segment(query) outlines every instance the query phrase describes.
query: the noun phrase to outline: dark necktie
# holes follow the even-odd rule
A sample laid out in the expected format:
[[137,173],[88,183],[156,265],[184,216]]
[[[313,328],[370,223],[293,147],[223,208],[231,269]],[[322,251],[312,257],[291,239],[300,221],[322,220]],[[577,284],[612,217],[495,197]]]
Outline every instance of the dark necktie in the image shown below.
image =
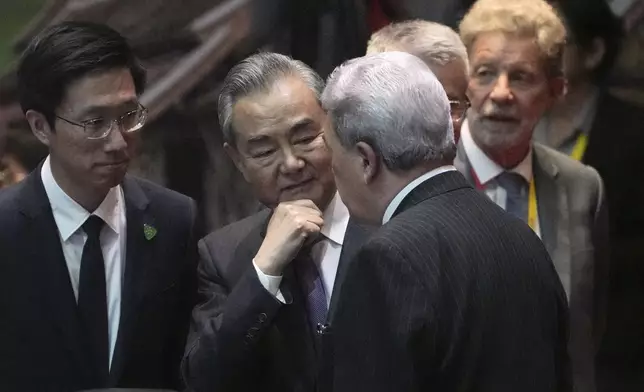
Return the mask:
[[526,222],[528,217],[528,209],[527,196],[528,184],[524,177],[517,173],[511,172],[504,172],[497,177],[498,184],[505,189],[507,194],[506,203],[506,211],[511,214]]
[[296,262],[296,271],[305,297],[307,301],[307,307],[309,322],[314,333],[317,329],[318,324],[325,324],[327,315],[327,300],[322,278],[312,256],[312,252],[313,244],[302,250],[301,255]]
[[88,236],[84,246],[81,261],[78,298],[78,311],[82,327],[86,337],[90,363],[95,371],[94,387],[106,387],[109,371],[109,346],[105,268],[100,241],[100,233],[105,221],[92,214],[83,225],[83,229]]

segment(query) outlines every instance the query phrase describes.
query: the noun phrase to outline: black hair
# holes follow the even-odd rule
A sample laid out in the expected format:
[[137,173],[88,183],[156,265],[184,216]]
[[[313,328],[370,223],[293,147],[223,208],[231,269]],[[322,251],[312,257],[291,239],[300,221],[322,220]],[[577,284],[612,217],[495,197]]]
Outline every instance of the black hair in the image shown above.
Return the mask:
[[63,99],[70,84],[88,74],[122,67],[130,70],[135,86],[137,94],[142,94],[145,85],[146,74],[125,38],[108,26],[85,22],[64,22],[48,28],[34,38],[23,53],[18,66],[18,90],[20,103],[23,111],[34,110],[42,113],[53,128],[56,110]]
[[619,54],[624,34],[622,20],[614,14],[605,0],[559,0],[554,2],[566,25],[568,32],[568,40],[579,48],[582,52],[590,49],[594,39],[598,38],[603,40],[605,48],[605,53],[600,63],[593,71],[593,78],[596,83],[603,83],[611,70]]

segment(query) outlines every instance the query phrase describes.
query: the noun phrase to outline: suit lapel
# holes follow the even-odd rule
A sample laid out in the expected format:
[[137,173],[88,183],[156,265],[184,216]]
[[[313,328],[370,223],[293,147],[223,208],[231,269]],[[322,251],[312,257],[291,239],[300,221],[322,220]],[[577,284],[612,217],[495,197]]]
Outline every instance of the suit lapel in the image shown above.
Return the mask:
[[281,286],[282,291],[289,304],[280,310],[280,317],[276,318],[275,326],[282,339],[286,339],[287,345],[290,349],[289,357],[291,362],[290,369],[297,369],[293,374],[306,374],[313,376],[312,369],[314,369],[315,351],[314,336],[310,328],[308,317],[306,299],[301,288],[298,278],[295,272],[294,263],[300,261],[296,259],[286,268]]
[[333,317],[335,308],[336,308],[341,289],[346,273],[351,262],[358,251],[367,238],[370,232],[370,228],[357,224],[354,219],[350,219],[348,223],[341,252],[338,268],[335,279],[328,314],[328,323],[332,324]]
[[558,182],[558,170],[541,145],[534,144],[533,168],[537,195],[539,222],[541,237],[552,259],[567,294],[569,295],[571,283],[570,248],[570,242],[568,226],[569,218],[569,208],[564,185]]
[[255,256],[261,245],[265,236],[267,226],[272,214],[272,212],[267,215],[265,220],[251,230],[244,239],[240,242],[235,251],[233,262],[229,263],[225,274],[230,282],[234,282],[234,284],[239,281],[248,268],[253,268],[252,264],[252,260]]
[[[306,379],[313,379],[315,352],[312,334],[311,335],[307,317],[306,303],[301,291],[293,266],[294,261],[285,269],[280,289],[287,303],[280,310],[269,333],[275,343],[270,349],[282,353],[279,363],[275,363],[275,367],[283,369],[282,375],[294,375],[297,380],[301,380],[304,374],[308,375]],[[253,268],[251,261],[257,252],[264,239],[271,214],[265,220],[248,234],[238,245],[233,261],[229,266],[226,274],[231,282],[237,282],[248,268]],[[297,381],[291,380],[291,385]]]
[[121,314],[116,345],[112,362],[110,376],[110,386],[117,386],[128,353],[127,348],[131,346],[130,341],[134,325],[136,321],[137,310],[144,295],[146,278],[151,256],[154,252],[154,241],[146,240],[144,233],[144,225],[154,226],[154,220],[147,207],[149,203],[148,199],[134,179],[127,176],[123,183],[123,188],[125,199],[127,232],[126,237],[126,260],[124,277],[122,283],[121,308]]
[[20,210],[29,220],[29,233],[37,233],[38,246],[28,246],[31,252],[29,261],[32,273],[34,287],[39,287],[42,295],[43,311],[50,315],[54,326],[61,335],[61,346],[70,353],[78,368],[84,374],[88,374],[82,340],[81,330],[77,314],[75,298],[58,231],[49,202],[48,198],[40,177],[42,164],[25,179],[21,200]]

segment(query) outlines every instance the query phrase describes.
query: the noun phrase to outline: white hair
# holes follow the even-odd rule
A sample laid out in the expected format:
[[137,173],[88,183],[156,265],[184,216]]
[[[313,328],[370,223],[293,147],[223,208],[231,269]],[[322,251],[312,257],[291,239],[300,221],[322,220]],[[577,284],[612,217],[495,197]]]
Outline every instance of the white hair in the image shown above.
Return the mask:
[[469,65],[467,50],[457,33],[449,27],[438,23],[422,20],[409,20],[388,25],[377,31],[371,37],[367,49],[367,54],[371,54],[392,51],[404,51],[418,56],[430,66],[436,65],[443,66],[455,60],[461,60],[465,66],[467,72]]
[[428,161],[451,161],[455,153],[454,137],[448,98],[440,83],[425,63],[413,55],[401,52],[384,52],[351,60],[336,68],[329,78],[321,99],[323,108],[329,113],[334,128],[342,145],[346,148],[350,148],[360,141],[368,143],[378,153],[389,170],[406,170]]
[[281,54],[269,52],[260,52],[241,61],[230,70],[223,82],[218,102],[218,115],[224,141],[234,144],[235,139],[233,119],[233,113],[234,105],[241,99],[257,92],[267,92],[275,82],[287,77],[296,77],[301,79],[311,90],[318,101],[324,87],[324,81],[316,72],[304,63]]

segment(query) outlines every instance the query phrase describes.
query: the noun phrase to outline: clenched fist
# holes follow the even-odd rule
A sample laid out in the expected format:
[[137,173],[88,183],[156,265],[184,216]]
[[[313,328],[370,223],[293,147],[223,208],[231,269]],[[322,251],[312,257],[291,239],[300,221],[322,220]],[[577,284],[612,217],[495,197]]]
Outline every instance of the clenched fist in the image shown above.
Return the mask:
[[310,200],[299,200],[280,203],[275,209],[269,222],[265,238],[255,258],[255,264],[265,274],[275,276],[281,275],[284,269],[295,257],[305,241],[318,235],[323,224],[322,211]]

